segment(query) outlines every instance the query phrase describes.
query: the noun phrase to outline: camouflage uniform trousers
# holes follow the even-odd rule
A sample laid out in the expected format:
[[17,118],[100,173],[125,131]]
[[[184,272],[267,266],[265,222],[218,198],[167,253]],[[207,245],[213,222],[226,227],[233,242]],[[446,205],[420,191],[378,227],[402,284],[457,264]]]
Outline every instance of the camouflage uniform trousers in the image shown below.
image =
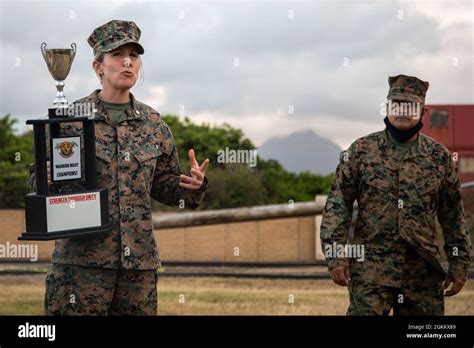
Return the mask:
[[156,270],[113,269],[107,268],[97,268],[53,263],[50,267],[46,276],[46,288],[44,305],[46,315],[157,315],[157,289],[158,275]]
[[365,283],[362,279],[353,279],[349,285],[349,293],[350,305],[346,315],[388,315],[393,308],[393,315],[409,316],[432,315],[444,316],[444,296],[443,283],[446,277],[433,266],[427,262],[413,249],[408,246],[405,262],[401,276],[402,280],[400,288]]

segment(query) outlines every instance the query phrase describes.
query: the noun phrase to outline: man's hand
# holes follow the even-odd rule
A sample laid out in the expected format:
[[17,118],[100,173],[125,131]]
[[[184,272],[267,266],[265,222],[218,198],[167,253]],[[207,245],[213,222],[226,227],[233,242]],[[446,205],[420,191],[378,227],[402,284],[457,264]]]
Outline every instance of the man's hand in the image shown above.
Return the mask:
[[444,290],[446,290],[452,282],[452,288],[447,291],[446,291],[444,295],[448,297],[453,296],[459,293],[463,287],[464,283],[461,279],[457,278],[452,278],[448,277],[445,282],[444,285]]
[[184,175],[180,175],[180,181],[179,185],[181,187],[193,190],[199,189],[201,187],[204,180],[206,170],[209,163],[209,159],[206,159],[200,167],[196,161],[195,154],[193,149],[191,149],[188,154],[189,158],[189,161],[191,165],[191,177]]
[[348,286],[348,285],[351,280],[348,266],[339,266],[330,271],[330,274],[333,281],[337,284],[341,286]]

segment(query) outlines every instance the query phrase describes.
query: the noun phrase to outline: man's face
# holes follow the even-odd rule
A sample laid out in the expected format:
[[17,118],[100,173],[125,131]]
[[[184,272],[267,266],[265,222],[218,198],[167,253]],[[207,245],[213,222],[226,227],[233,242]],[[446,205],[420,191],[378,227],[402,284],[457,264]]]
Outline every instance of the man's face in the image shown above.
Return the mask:
[[418,124],[419,121],[422,114],[423,104],[420,103],[410,102],[399,100],[390,100],[387,104],[387,113],[389,121],[395,128],[402,131],[410,129]]

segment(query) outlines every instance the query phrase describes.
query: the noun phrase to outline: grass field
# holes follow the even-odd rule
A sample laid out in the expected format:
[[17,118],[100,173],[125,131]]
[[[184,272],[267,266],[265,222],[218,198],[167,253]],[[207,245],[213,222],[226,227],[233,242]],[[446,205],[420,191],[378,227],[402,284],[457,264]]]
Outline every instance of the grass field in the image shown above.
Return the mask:
[[[159,281],[158,287],[159,295],[159,315],[344,315],[348,305],[347,289],[334,285],[330,280],[278,280],[219,278],[214,277],[204,278],[188,278],[162,277]],[[36,275],[0,275],[0,315],[41,315],[43,311],[44,281],[44,274]],[[474,282],[470,280],[459,295],[446,299],[446,315],[474,315]],[[289,303],[292,298],[294,303]]]

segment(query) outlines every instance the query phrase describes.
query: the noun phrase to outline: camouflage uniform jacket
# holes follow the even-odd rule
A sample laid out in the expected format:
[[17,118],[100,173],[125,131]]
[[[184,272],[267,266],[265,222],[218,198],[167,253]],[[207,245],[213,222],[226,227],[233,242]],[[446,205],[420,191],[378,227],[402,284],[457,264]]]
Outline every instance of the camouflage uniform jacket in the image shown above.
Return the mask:
[[397,287],[401,287],[401,274],[408,244],[442,273],[446,274],[440,263],[440,252],[436,242],[436,217],[441,225],[445,242],[444,249],[449,260],[448,274],[466,280],[470,261],[470,247],[469,233],[466,226],[457,165],[445,146],[422,134],[406,154],[401,157],[389,140],[385,131],[379,131],[356,140],[347,151],[341,152],[340,162],[337,168],[323,214],[321,229],[321,239],[324,251],[327,245],[346,244],[352,216],[353,202],[357,199],[358,215],[353,238],[351,243],[364,245],[365,256],[363,261],[331,254],[327,258],[329,270],[348,264],[351,276],[370,283]]
[[[184,201],[184,206],[194,209],[198,207],[203,198],[207,185],[207,177],[200,189],[192,191],[179,187],[179,176],[181,172],[177,150],[170,130],[157,111],[138,101],[131,94],[131,104],[116,124],[109,112],[104,109],[98,98],[98,90],[74,103],[94,103],[96,108],[95,134],[96,138],[96,160],[98,180],[98,187],[108,187],[110,219],[116,226],[112,231],[97,237],[76,238],[56,240],[51,262],[92,267],[136,269],[155,269],[160,266],[159,252],[153,233],[150,197],[164,204],[177,206]],[[61,125],[61,130],[64,135],[82,134],[81,123],[67,123]],[[30,189],[34,191],[34,173],[29,177]]]

